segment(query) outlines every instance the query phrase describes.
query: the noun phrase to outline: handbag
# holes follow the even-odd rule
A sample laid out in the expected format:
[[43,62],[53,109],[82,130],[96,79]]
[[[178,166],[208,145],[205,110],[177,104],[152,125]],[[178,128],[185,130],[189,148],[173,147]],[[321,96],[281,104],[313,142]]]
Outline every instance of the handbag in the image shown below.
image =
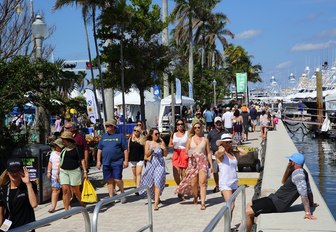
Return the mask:
[[89,180],[87,179],[85,179],[83,184],[83,188],[81,196],[81,201],[83,202],[90,203],[94,203],[98,201],[96,192],[93,186]]

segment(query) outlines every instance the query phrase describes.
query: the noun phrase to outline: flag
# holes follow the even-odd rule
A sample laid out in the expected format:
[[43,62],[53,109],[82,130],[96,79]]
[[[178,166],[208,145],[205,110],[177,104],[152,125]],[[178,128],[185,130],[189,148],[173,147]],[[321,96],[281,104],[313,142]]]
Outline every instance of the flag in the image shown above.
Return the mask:
[[91,122],[94,123],[96,123],[96,119],[98,119],[98,114],[96,101],[95,100],[93,91],[90,89],[86,89],[84,96],[85,96],[87,105],[87,109],[88,117],[89,117]]
[[175,78],[176,86],[176,104],[182,104],[182,100],[181,89],[181,81],[177,78]]
[[236,73],[236,82],[237,90],[238,94],[240,92],[246,92],[247,90],[247,73]]
[[161,98],[161,94],[160,87],[159,85],[154,85],[153,87],[154,95],[160,98]]
[[193,98],[193,88],[191,82],[188,81],[189,97],[189,98]]

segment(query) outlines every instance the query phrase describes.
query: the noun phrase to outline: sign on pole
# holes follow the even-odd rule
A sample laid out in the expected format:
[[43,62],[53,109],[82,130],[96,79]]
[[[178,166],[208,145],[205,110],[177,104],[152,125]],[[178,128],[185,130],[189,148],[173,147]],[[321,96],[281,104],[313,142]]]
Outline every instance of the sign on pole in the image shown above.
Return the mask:
[[247,73],[236,73],[236,79],[237,93],[243,92],[244,94],[247,90]]

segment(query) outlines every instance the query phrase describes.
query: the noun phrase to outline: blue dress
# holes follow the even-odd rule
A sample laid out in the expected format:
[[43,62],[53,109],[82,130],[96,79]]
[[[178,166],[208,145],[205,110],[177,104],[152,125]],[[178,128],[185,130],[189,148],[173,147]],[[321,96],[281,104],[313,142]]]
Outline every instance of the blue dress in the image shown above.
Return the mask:
[[[160,188],[160,196],[165,188],[166,176],[165,163],[162,148],[158,147],[154,149],[151,160],[147,162],[145,169],[140,182],[140,186],[147,186],[150,188],[151,192],[151,198],[154,199],[154,192],[152,188],[153,184],[158,187]],[[142,194],[146,193],[146,190],[144,190],[139,192]]]

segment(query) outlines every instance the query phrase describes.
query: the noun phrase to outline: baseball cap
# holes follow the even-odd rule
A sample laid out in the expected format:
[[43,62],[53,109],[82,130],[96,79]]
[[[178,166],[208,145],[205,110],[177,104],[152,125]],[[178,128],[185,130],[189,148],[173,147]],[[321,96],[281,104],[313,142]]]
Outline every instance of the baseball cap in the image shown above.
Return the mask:
[[20,171],[23,169],[23,165],[22,161],[18,158],[10,158],[7,162],[7,171],[11,172]]
[[221,117],[217,117],[219,116],[215,117],[214,121],[215,123],[219,121],[222,122],[222,121]]
[[291,161],[299,165],[303,165],[305,161],[304,155],[300,153],[294,153],[290,156],[286,157],[287,158]]

